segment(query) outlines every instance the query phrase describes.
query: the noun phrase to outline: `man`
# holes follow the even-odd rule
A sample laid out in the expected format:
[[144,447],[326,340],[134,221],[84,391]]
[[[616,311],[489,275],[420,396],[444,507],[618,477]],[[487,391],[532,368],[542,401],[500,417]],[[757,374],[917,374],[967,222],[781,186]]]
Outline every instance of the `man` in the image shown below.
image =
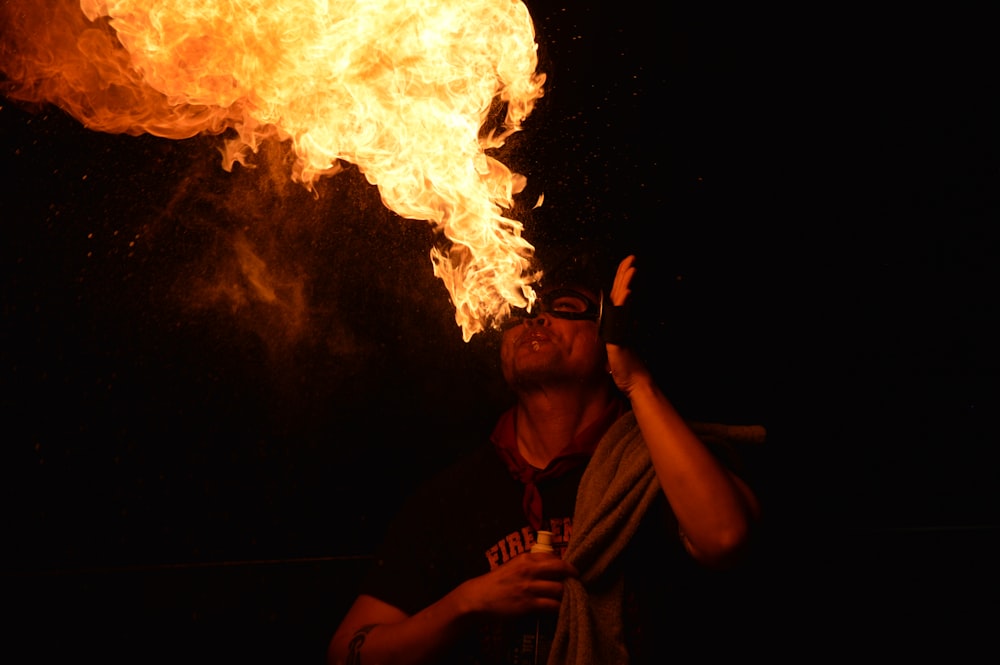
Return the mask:
[[[481,447],[420,490],[392,526],[372,573],[329,643],[328,663],[503,663],[544,662],[550,648],[553,662],[607,664],[653,662],[661,623],[669,613],[671,575],[695,562],[706,568],[728,567],[742,555],[759,512],[755,493],[703,443],[662,392],[635,352],[613,333],[601,336],[602,316],[625,305],[636,269],[633,255],[620,262],[606,305],[598,287],[579,278],[543,280],[535,307],[504,325],[500,351],[503,375],[517,403],[500,418],[489,445]],[[529,552],[540,530],[552,532],[556,553]]]

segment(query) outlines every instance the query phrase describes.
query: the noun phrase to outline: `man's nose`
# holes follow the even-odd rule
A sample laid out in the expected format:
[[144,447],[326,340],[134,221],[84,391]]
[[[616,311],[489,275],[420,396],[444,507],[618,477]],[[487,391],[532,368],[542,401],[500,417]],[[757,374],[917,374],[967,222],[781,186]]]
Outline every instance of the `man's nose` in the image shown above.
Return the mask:
[[525,325],[529,326],[534,324],[537,325],[548,325],[549,321],[548,313],[536,308],[525,317]]

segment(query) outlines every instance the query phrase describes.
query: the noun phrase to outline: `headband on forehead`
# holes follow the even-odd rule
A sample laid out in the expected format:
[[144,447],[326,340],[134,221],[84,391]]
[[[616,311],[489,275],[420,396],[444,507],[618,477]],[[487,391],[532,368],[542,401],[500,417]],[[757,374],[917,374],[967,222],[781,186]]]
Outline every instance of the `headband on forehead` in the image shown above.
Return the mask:
[[542,291],[529,312],[526,308],[512,308],[509,316],[500,327],[505,330],[518,325],[527,319],[532,319],[543,314],[566,320],[585,320],[597,323],[599,336],[604,342],[628,347],[632,341],[634,322],[627,305],[617,306],[610,303],[603,292],[598,293],[596,301],[580,290],[568,287],[561,287]]
[[567,287],[540,289],[537,298],[530,309],[524,308],[511,308],[510,316],[503,324],[504,328],[516,326],[526,319],[532,319],[542,314],[546,314],[556,318],[568,320],[585,320],[600,323],[603,304],[603,293],[598,293],[595,298],[586,292],[577,288]]

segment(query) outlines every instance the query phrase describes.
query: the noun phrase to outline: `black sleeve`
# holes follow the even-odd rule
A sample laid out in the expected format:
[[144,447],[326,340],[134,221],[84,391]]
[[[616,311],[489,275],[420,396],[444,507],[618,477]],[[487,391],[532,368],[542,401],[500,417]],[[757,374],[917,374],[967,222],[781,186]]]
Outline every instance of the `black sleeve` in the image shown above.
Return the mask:
[[411,615],[439,599],[442,595],[439,571],[442,564],[438,550],[443,525],[439,523],[442,512],[442,501],[435,484],[431,483],[419,489],[406,501],[390,523],[384,537],[377,550],[371,567],[360,585],[360,593],[375,597]]

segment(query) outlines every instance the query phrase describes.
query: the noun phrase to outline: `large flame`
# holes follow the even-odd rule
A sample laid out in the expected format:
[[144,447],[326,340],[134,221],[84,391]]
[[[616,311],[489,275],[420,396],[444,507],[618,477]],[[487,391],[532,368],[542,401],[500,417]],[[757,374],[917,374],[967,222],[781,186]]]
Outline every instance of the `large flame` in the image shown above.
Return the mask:
[[447,240],[444,250],[430,250],[434,272],[448,288],[465,341],[505,315],[509,306],[526,306],[534,297],[528,272],[533,248],[522,236],[522,224],[504,215],[525,182],[485,151],[501,147],[532,111],[546,78],[537,71],[537,47],[530,13],[519,0],[103,0],[26,0],[5,5],[1,66],[7,77],[3,91],[9,98],[56,103],[90,128],[99,131],[179,138],[228,132],[222,148],[225,168],[246,160],[266,140],[289,141],[297,157],[290,176],[311,189],[320,177],[338,172],[345,161],[357,166],[378,189],[386,206],[403,217],[429,221]]

